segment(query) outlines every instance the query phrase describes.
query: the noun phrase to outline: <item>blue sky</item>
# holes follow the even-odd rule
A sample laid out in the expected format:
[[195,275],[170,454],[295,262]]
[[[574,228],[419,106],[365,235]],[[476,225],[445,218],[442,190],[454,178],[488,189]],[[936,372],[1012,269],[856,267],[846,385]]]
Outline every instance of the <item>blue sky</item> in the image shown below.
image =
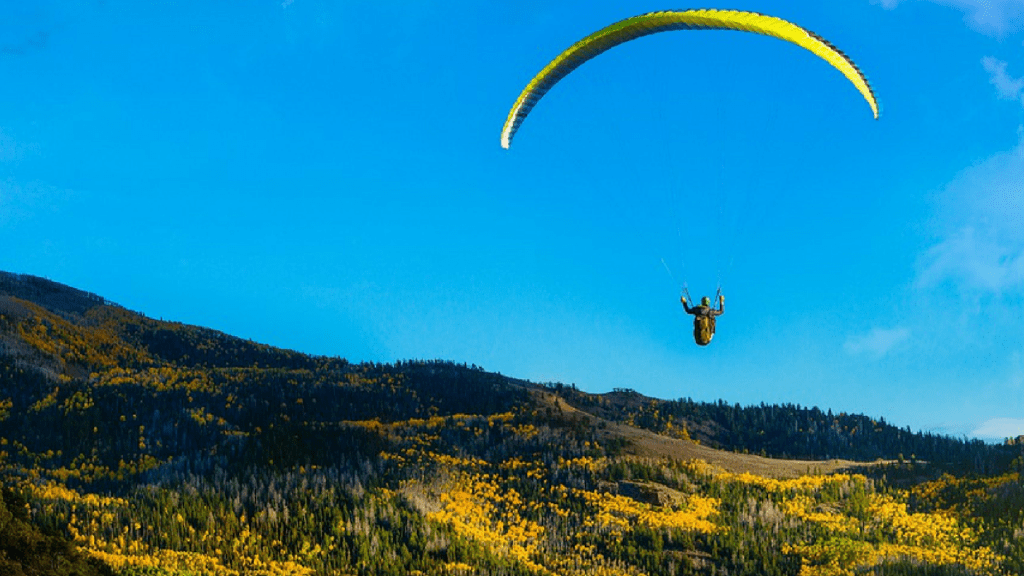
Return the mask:
[[[867,73],[883,106],[878,122],[852,85],[820,59],[787,43],[750,34],[704,31],[664,33],[614,48],[562,80],[535,108],[507,152],[498,145],[501,126],[520,89],[555,55],[583,36],[619,19],[670,6],[634,1],[409,2],[296,0],[231,3],[104,1],[0,4],[0,263],[3,270],[42,276],[96,293],[149,316],[207,326],[269,344],[358,361],[441,357],[536,381],[562,381],[595,393],[625,386],[659,398],[795,403],[880,417],[904,427],[993,440],[1024,432],[1024,0],[753,1],[727,6],[783,17],[818,33],[846,52]],[[698,349],[677,299],[684,280],[695,298],[722,284],[728,308],[712,346]]]

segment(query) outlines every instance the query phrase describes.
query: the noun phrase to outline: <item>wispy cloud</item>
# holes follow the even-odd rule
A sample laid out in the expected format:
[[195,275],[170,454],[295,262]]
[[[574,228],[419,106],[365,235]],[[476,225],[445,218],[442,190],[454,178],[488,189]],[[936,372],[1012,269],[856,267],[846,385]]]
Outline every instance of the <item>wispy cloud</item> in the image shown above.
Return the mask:
[[849,353],[855,355],[865,354],[877,358],[883,357],[896,347],[909,339],[911,334],[910,330],[906,328],[893,328],[887,329],[875,327],[866,334],[849,337],[844,344],[844,349]]
[[930,288],[949,280],[962,289],[992,293],[998,293],[1024,285],[1024,137],[1015,148],[995,155],[961,172],[939,195],[937,220],[940,238],[918,261],[919,269],[916,282],[919,288]]
[[[928,0],[934,3],[950,7],[965,12],[965,19],[971,27],[980,32],[995,36],[1001,36],[1024,27],[1024,0]],[[904,0],[877,0],[882,7],[890,10],[894,8]]]
[[1021,247],[1000,241],[991,233],[978,233],[973,227],[966,227],[931,248],[921,259],[923,265],[918,277],[918,286],[925,288],[936,286],[946,280],[954,280],[965,288],[998,294],[1024,284],[1024,251]]
[[1007,66],[1007,62],[999,60],[993,57],[986,57],[982,59],[982,64],[984,68],[990,75],[990,81],[996,88],[1001,98],[1013,100],[1017,100],[1024,104],[1024,78],[1015,78],[1011,76],[1006,72]]
[[[962,290],[1000,295],[1008,290],[1024,286],[1024,127],[1018,127],[1020,140],[1014,149],[997,154],[962,171],[938,196],[939,240],[919,258],[916,283],[919,288],[930,288],[949,281]],[[980,61],[1000,99],[1016,100],[1024,106],[1024,77],[1018,78],[1008,73],[1008,63],[988,55]],[[1012,5],[1017,7],[1019,18],[1024,12],[1024,0],[993,2],[993,10],[998,11]],[[888,0],[883,5],[891,8],[899,0]],[[957,5],[975,5],[971,2],[948,2]]]
[[986,421],[970,433],[971,436],[984,439],[994,439],[1015,438],[1016,436],[1024,434],[1024,419],[1004,418],[994,418]]

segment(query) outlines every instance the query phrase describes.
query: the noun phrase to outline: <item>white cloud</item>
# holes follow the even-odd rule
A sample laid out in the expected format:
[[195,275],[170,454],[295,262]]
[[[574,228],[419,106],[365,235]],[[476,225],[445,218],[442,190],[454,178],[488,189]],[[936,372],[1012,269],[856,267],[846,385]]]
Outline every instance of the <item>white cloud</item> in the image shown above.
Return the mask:
[[977,428],[971,432],[971,436],[984,439],[997,439],[1014,438],[1019,435],[1024,434],[1024,419],[1004,418],[994,418],[986,421]]
[[996,294],[1024,285],[1024,138],[1014,149],[998,154],[963,171],[939,194],[938,215],[939,241],[920,258],[916,283],[919,288],[930,288],[949,280],[962,289]]
[[1006,73],[1007,62],[999,60],[993,57],[986,57],[982,59],[982,64],[985,69],[990,75],[990,81],[996,88],[1001,98],[1013,100],[1017,100],[1024,104],[1024,78],[1015,78]]
[[[996,36],[1000,36],[1024,27],[1024,0],[928,0],[934,3],[954,8],[965,13],[965,18],[970,26],[980,32]],[[882,7],[889,10],[893,9],[903,0],[876,0]]]
[[885,355],[897,346],[909,339],[911,334],[909,329],[903,328],[897,328],[885,329],[876,327],[866,334],[858,336],[850,336],[844,344],[844,348],[848,353],[856,355],[865,354],[878,358]]
[[933,287],[948,279],[956,280],[962,287],[996,294],[1024,285],[1024,250],[1019,246],[999,241],[991,234],[978,234],[974,228],[966,227],[933,247],[922,258],[923,266],[918,276],[918,287]]

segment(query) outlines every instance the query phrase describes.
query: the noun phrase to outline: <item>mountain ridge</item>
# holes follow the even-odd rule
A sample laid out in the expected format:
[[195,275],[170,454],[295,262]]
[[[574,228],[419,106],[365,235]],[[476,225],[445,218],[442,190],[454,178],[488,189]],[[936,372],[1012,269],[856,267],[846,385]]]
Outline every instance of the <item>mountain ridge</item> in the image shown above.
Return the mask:
[[[865,416],[827,413],[794,405],[750,406],[651,399],[626,388],[593,395],[559,383],[539,384],[448,361],[407,360],[386,364],[307,355],[234,337],[208,328],[150,319],[86,292],[23,276],[0,283],[0,380],[0,474],[37,525],[61,535],[117,574],[338,574],[651,575],[841,576],[832,566],[856,566],[861,573],[985,575],[1024,569],[1024,543],[1015,534],[1024,515],[1021,446],[991,446],[906,431]],[[910,455],[855,462],[843,454],[888,454],[900,448]]]
[[[977,453],[986,452],[985,444],[904,430],[862,415],[822,413],[819,409],[788,405],[766,405],[742,407],[723,402],[695,402],[689,399],[659,400],[621,387],[605,394],[592,394],[558,383],[539,384],[441,360],[431,361],[400,361],[392,365],[372,363],[352,364],[342,357],[314,356],[236,337],[209,328],[153,319],[126,309],[98,295],[38,277],[0,271],[0,312],[17,318],[32,314],[24,308],[29,301],[67,321],[65,328],[103,333],[96,348],[117,351],[115,360],[102,359],[102,353],[78,342],[82,350],[46,355],[39,346],[26,345],[25,334],[18,338],[0,330],[0,350],[9,359],[39,367],[48,378],[82,380],[99,364],[146,371],[166,364],[182,370],[241,368],[253,363],[278,370],[323,370],[338,375],[361,369],[424,372],[442,371],[450,375],[462,370],[482,376],[499,390],[517,389],[530,392],[533,404],[543,408],[565,406],[566,412],[587,418],[604,427],[601,436],[611,440],[610,430],[632,442],[644,441],[637,451],[647,456],[676,455],[703,459],[720,463],[730,470],[738,466],[767,473],[764,459],[795,461],[781,472],[789,476],[811,468],[838,469],[859,462],[897,461],[902,457],[925,460],[942,460],[930,446],[942,446],[958,461],[979,460]],[[811,435],[819,428],[833,436],[832,449],[785,450],[781,439],[775,446],[737,431],[732,415],[755,411],[793,415],[806,421],[801,424],[786,424],[793,437]],[[851,438],[860,433],[860,443],[882,430],[895,437],[887,453],[885,447],[860,452],[850,450]],[[760,415],[745,418],[740,428],[757,428],[764,437],[771,417]],[[465,413],[478,413],[468,402],[449,397]],[[743,465],[737,453],[753,452]],[[726,451],[729,456],[712,452],[716,448]],[[428,364],[435,366],[425,370],[417,367]]]

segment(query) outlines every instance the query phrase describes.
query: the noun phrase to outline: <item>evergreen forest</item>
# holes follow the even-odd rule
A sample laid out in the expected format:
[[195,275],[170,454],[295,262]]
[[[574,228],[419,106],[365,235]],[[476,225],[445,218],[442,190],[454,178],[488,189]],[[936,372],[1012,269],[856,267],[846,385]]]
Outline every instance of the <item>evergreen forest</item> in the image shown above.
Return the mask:
[[562,383],[535,383],[448,361],[418,359],[379,365],[304,354],[234,337],[211,329],[151,319],[89,293],[30,275],[0,274],[0,574],[233,575],[311,574],[340,575],[627,575],[950,576],[1024,574],[1024,489],[1021,438],[996,444],[919,432],[876,418],[790,404],[753,406],[650,398],[633,391],[629,376],[610,394],[592,394]]

